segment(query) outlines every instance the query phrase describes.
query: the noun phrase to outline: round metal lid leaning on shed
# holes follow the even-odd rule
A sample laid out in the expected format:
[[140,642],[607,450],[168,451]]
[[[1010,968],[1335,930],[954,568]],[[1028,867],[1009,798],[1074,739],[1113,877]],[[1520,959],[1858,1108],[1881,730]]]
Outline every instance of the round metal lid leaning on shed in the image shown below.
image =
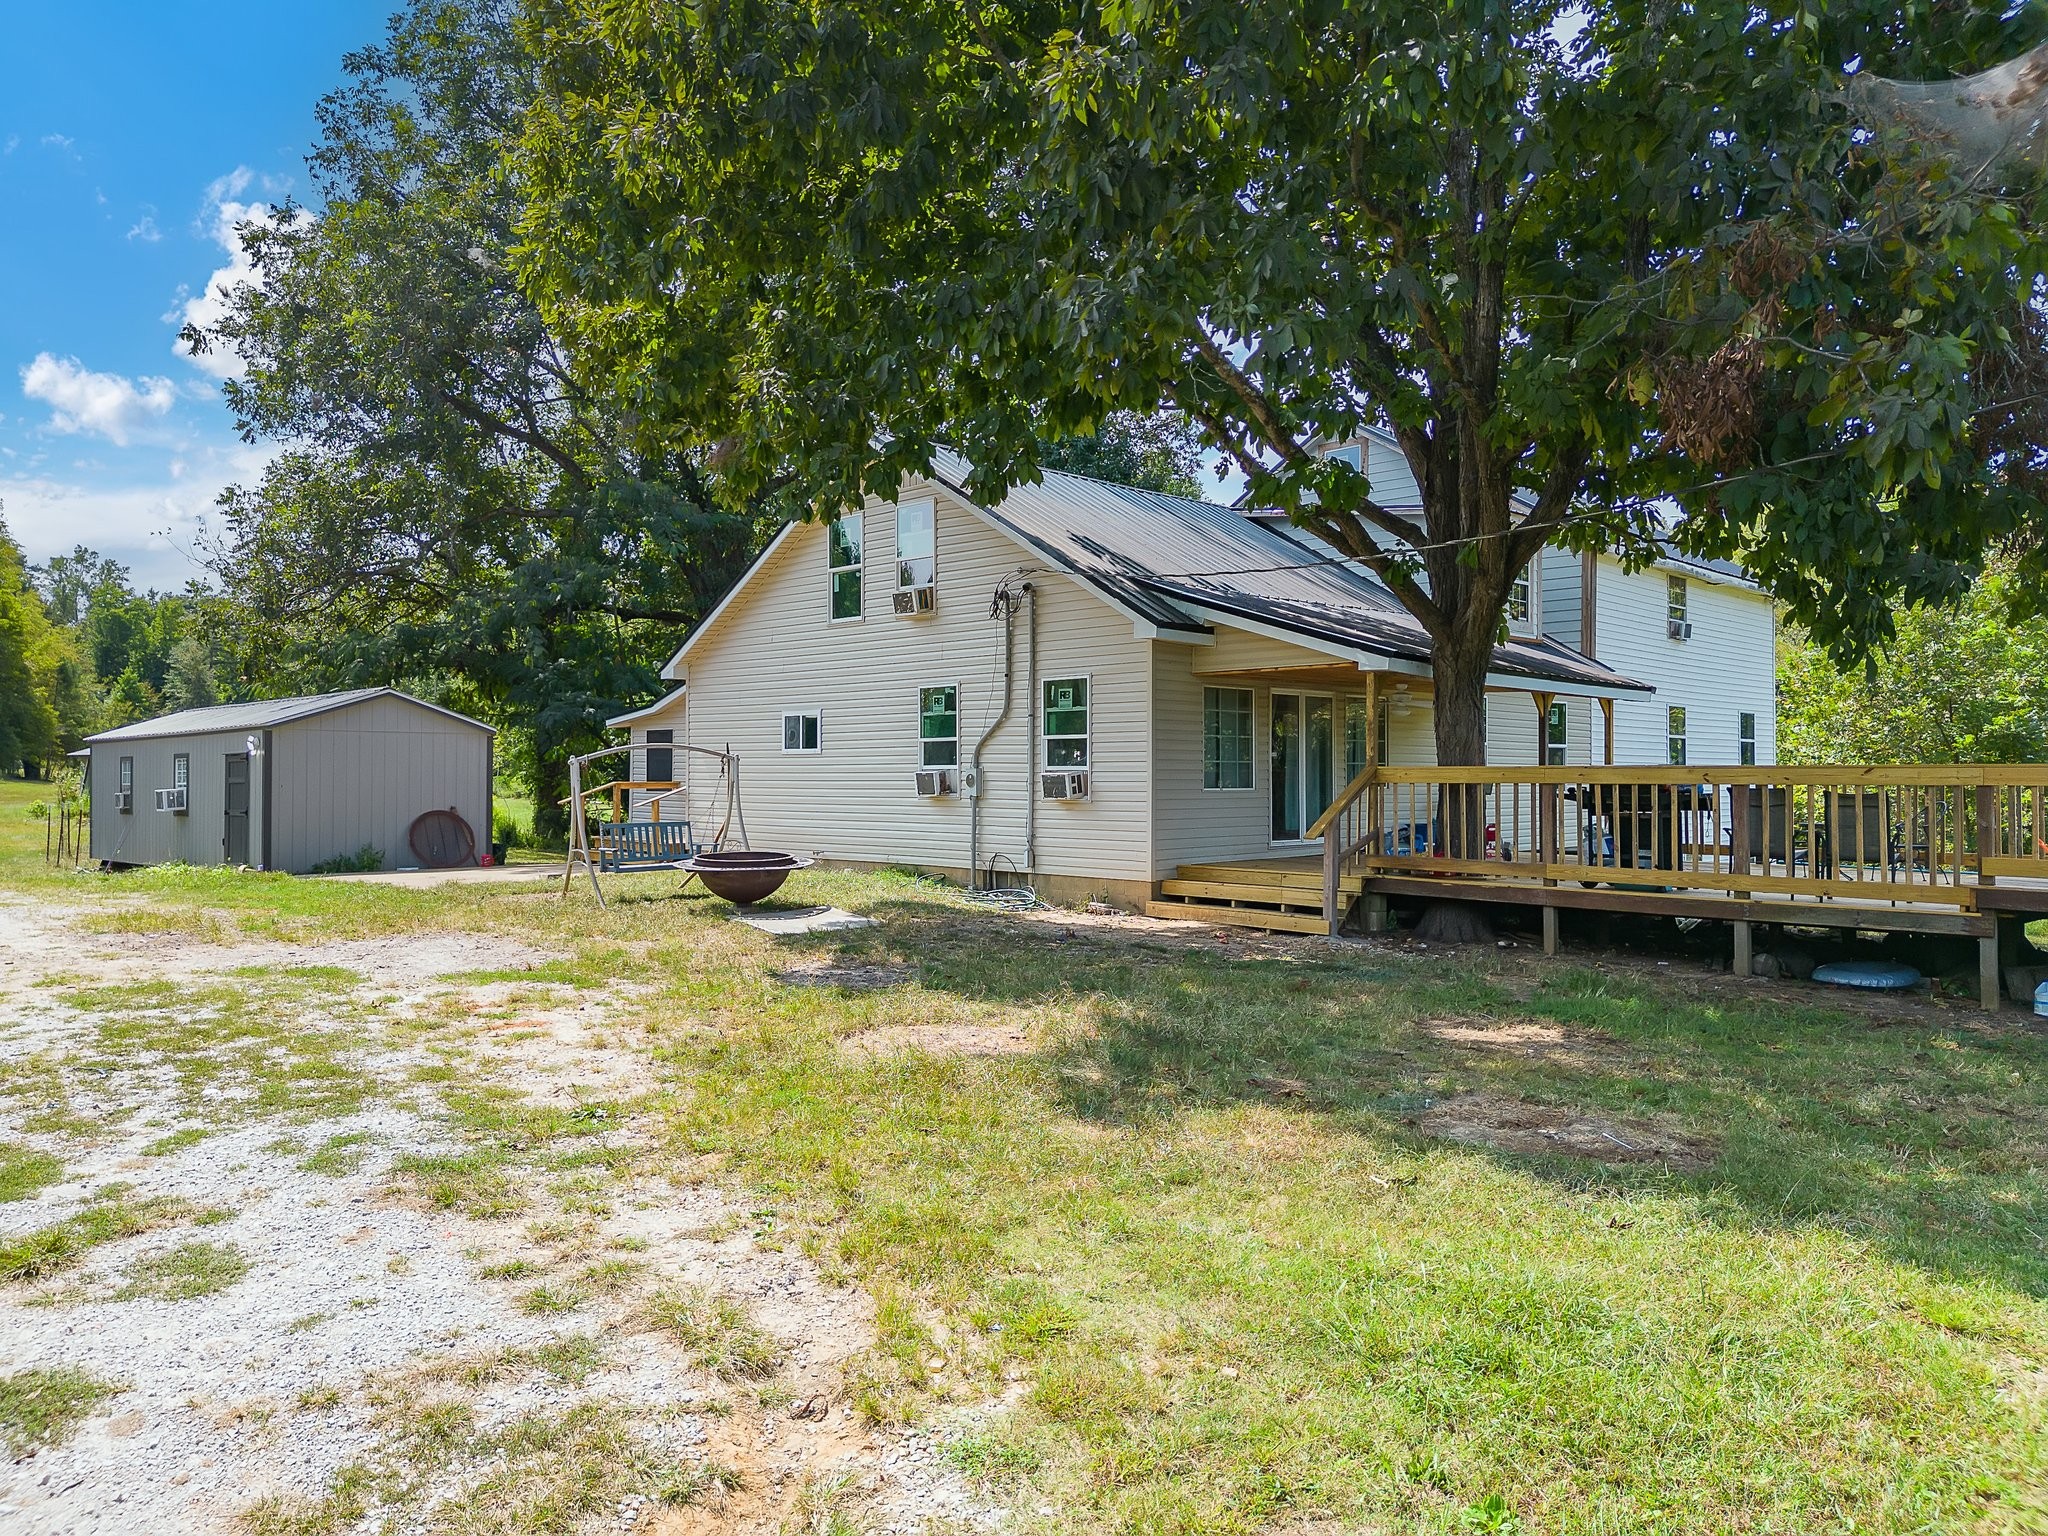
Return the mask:
[[468,823],[453,807],[424,812],[412,822],[408,832],[408,842],[421,867],[429,869],[446,869],[466,866],[475,861],[476,839]]

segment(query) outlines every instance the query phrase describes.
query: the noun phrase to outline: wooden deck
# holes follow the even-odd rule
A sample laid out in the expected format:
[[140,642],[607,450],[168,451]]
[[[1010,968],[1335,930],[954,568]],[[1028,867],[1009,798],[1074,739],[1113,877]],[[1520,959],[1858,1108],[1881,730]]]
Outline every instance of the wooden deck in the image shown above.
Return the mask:
[[1369,932],[1382,926],[1390,899],[1453,900],[1536,907],[1542,912],[1546,951],[1556,950],[1558,912],[1579,909],[1712,919],[1732,924],[1737,969],[1747,971],[1754,924],[1954,935],[1977,940],[1987,1006],[1996,1007],[2001,956],[2016,951],[2021,922],[2048,915],[2048,766],[1780,767],[1367,769],[1315,826],[1324,850],[1183,865],[1146,909],[1152,915],[1307,933],[1335,933],[1356,910]]

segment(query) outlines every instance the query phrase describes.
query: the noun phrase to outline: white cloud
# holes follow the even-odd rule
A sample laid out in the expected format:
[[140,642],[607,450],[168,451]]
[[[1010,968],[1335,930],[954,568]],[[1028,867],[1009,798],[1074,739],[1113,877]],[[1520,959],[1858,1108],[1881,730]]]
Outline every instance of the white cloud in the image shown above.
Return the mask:
[[[242,166],[208,184],[198,227],[213,238],[229,256],[226,264],[216,269],[197,293],[181,288],[176,307],[164,318],[177,324],[207,330],[226,317],[231,296],[240,287],[257,282],[255,267],[242,245],[236,226],[251,223],[267,226],[274,222],[270,208],[260,202],[243,202],[238,199],[257,179],[248,167]],[[212,377],[224,380],[241,376],[242,364],[236,354],[218,349],[203,353],[190,352],[182,341],[175,343],[173,351]],[[260,186],[267,193],[281,193],[290,184],[264,177]]]
[[60,151],[69,151],[73,146],[75,140],[62,134],[52,133],[43,136],[40,141],[43,147],[55,149]]
[[98,434],[119,446],[127,446],[136,432],[164,419],[178,399],[175,385],[168,378],[144,377],[134,381],[122,375],[89,371],[75,358],[58,358],[44,351],[21,371],[23,395],[51,406],[51,427],[58,432]]
[[0,156],[11,156],[18,148],[21,142],[19,134],[10,134],[5,141],[4,147],[0,147]]
[[146,243],[155,243],[161,240],[161,233],[151,212],[145,212],[127,233],[126,238],[131,241],[140,240]]

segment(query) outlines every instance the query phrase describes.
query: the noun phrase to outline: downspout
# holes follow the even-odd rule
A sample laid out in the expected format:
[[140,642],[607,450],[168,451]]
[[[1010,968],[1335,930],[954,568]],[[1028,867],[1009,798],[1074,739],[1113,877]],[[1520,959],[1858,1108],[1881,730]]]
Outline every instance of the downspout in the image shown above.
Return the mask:
[[1025,854],[1024,868],[1027,876],[1035,875],[1035,812],[1039,797],[1037,780],[1038,704],[1038,684],[1035,586],[1027,581],[1022,587],[1027,599],[1027,730],[1025,742],[1026,767]]
[[1006,582],[996,588],[991,605],[991,618],[1001,618],[1003,625],[1003,697],[1001,710],[978,738],[971,753],[967,783],[963,786],[970,801],[970,889],[980,889],[979,833],[982,790],[981,760],[986,745],[1007,719],[1012,707],[1014,687],[1014,598]]

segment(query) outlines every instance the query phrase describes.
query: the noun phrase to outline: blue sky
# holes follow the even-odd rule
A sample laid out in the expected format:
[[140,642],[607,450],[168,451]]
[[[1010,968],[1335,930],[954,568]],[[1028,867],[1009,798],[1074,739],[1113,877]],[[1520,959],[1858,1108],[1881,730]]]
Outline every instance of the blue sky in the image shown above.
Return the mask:
[[274,199],[309,194],[304,166],[318,99],[340,81],[342,53],[380,38],[389,0],[317,0],[310,6],[246,3],[48,3],[0,2],[0,294],[0,423],[0,516],[33,561],[86,543],[131,565],[139,584],[175,588],[203,574],[195,562],[203,522],[222,486],[254,479],[266,453],[240,444],[220,395],[220,363],[202,366],[173,347],[189,306],[206,307],[211,284],[233,275],[225,225]]

